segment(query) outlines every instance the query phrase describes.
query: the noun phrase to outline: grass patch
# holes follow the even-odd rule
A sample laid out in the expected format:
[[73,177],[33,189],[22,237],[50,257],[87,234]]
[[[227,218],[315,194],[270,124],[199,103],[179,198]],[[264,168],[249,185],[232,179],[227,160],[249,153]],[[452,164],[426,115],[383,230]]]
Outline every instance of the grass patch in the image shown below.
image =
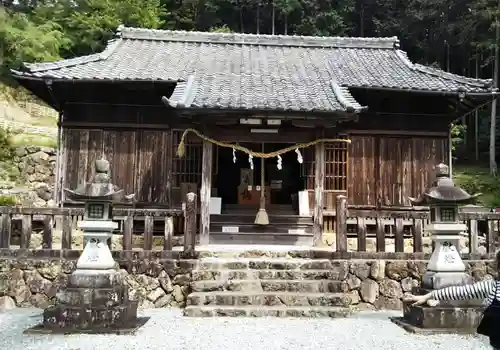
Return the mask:
[[33,119],[30,123],[31,125],[41,127],[51,127],[56,128],[57,126],[57,119],[52,117],[44,116],[36,116],[32,115]]
[[57,148],[57,141],[55,138],[38,134],[15,134],[11,136],[11,142],[13,146],[35,146],[44,147]]
[[10,195],[0,195],[0,206],[13,206],[17,204],[17,201],[15,197]]
[[479,198],[479,203],[477,203],[491,208],[500,207],[500,177],[495,177],[491,176],[487,167],[475,166],[469,166],[465,167],[459,166],[455,166],[453,170],[453,178],[455,183],[471,194],[479,193],[483,194]]

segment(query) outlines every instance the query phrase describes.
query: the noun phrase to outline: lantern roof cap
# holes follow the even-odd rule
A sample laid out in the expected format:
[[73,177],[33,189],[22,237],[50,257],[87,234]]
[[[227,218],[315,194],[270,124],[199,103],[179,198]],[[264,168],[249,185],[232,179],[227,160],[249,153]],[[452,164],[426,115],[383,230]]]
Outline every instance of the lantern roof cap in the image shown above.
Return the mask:
[[69,200],[81,202],[82,201],[104,201],[128,203],[132,202],[135,196],[135,194],[126,195],[124,190],[115,185],[111,182],[110,171],[110,164],[103,155],[102,159],[97,159],[95,163],[95,174],[89,181],[78,186],[75,190],[65,189],[64,190]]

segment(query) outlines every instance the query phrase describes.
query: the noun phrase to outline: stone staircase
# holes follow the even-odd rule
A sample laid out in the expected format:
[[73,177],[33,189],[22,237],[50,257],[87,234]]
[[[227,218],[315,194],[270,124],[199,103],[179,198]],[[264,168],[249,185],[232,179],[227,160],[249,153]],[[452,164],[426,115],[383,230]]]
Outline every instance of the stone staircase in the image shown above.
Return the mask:
[[348,293],[348,286],[342,281],[346,278],[349,268],[345,261],[335,261],[319,259],[285,258],[273,258],[260,257],[256,258],[203,258],[192,274],[191,292],[187,298],[187,305],[184,311],[185,316],[201,317],[220,316],[244,316],[259,317],[264,316],[287,317],[344,317],[350,315],[353,304],[357,304],[359,300],[358,293]]

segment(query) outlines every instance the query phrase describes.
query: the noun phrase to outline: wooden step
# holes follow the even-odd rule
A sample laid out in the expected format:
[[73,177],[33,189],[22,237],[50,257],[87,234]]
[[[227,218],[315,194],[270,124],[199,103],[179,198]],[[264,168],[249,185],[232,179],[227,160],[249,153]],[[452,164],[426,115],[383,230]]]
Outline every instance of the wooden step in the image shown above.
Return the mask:
[[[252,213],[246,214],[232,214],[210,215],[210,223],[224,223],[245,224],[243,223],[253,224],[256,216],[256,212]],[[282,215],[268,214],[269,222],[273,224],[313,224],[313,219],[310,217],[303,217],[296,215]]]
[[253,224],[221,223],[211,223],[210,228],[210,232],[231,233],[229,232],[223,232],[225,227],[227,231],[228,230],[232,230],[234,231],[237,227],[238,232],[249,233],[259,233],[266,234],[270,233],[277,234],[312,234],[313,229],[313,225],[302,224],[298,225],[294,224],[272,224],[264,226],[257,225]]

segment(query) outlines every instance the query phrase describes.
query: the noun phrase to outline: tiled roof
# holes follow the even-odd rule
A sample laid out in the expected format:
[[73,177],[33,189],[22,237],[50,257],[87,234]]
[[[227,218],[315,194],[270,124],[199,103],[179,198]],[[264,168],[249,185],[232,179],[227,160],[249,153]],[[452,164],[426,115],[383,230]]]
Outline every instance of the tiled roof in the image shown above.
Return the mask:
[[449,92],[461,91],[483,93],[491,92],[491,81],[467,78],[411,63],[404,52],[400,51],[397,38],[361,38],[317,37],[215,33],[154,30],[120,27],[116,37],[102,53],[50,63],[26,64],[23,72],[13,71],[20,78],[27,76],[46,79],[79,80],[148,80],[177,82],[177,87],[168,101],[172,107],[181,108],[193,107],[298,111],[359,111],[363,108],[351,95],[348,88],[356,87],[387,88]]

